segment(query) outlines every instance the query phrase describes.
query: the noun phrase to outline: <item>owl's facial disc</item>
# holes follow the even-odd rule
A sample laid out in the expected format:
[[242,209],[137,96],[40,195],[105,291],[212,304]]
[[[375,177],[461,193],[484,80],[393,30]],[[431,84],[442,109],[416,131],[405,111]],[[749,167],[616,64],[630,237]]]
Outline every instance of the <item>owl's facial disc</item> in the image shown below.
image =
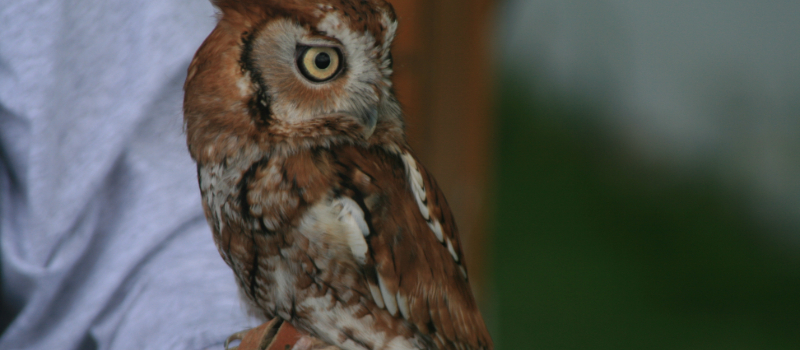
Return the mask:
[[246,105],[259,107],[250,109],[251,118],[288,124],[298,124],[331,117],[342,118],[353,121],[359,125],[358,133],[365,139],[370,138],[380,124],[400,120],[399,108],[392,94],[390,77],[392,72],[388,55],[390,41],[394,27],[387,24],[389,33],[379,40],[371,33],[349,25],[347,17],[337,12],[323,13],[317,22],[304,24],[291,19],[280,18],[272,20],[257,28],[249,30],[243,38],[240,63],[242,68],[241,84],[237,83],[242,97],[248,101]]

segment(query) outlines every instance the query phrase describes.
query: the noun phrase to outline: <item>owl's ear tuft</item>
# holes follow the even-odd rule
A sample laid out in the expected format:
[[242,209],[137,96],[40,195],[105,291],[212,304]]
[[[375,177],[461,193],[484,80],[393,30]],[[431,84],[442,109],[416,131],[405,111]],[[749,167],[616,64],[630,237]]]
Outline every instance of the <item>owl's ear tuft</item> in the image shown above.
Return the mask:
[[316,7],[313,2],[280,0],[211,0],[212,5],[216,7],[220,10],[222,19],[233,22],[241,22],[249,26],[261,22],[269,18],[290,18],[300,23],[314,25],[316,21],[313,11]]
[[266,0],[211,0],[212,5],[216,7],[221,11],[223,15],[230,15],[234,13],[241,15],[261,15],[267,9],[278,6],[278,2]]
[[[251,6],[259,3],[259,1],[245,0],[211,0],[212,4],[217,7],[221,9],[229,9],[234,8]],[[265,1],[260,1],[263,2]]]
[[247,0],[242,1],[230,0],[211,0],[212,5],[218,8],[224,13],[231,11],[242,12],[253,5],[256,2]]

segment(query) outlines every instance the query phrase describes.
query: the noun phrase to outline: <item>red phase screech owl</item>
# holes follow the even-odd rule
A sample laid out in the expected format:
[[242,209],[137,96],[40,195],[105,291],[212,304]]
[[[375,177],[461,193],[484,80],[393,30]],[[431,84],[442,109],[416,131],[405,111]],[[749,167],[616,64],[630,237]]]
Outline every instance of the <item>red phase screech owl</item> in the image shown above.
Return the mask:
[[420,165],[405,139],[402,113],[392,87],[391,44],[398,25],[391,5],[382,0],[215,0],[220,13],[218,25],[200,47],[189,69],[185,87],[184,112],[188,146],[197,167],[203,207],[221,256],[232,269],[249,310],[265,320],[277,317],[328,343],[344,349],[491,349],[493,345],[470,289],[456,226],[444,196],[429,173]]

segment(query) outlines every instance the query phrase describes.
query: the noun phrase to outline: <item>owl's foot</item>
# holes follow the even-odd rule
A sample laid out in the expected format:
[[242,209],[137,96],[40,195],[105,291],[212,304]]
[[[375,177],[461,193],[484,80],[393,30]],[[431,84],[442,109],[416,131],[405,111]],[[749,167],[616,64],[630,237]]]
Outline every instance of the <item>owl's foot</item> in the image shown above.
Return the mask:
[[[283,322],[280,318],[275,318],[254,328],[241,331],[233,334],[226,339],[225,346],[225,350],[265,350],[275,336],[279,328]],[[236,346],[231,347],[230,344],[238,340],[241,342]]]
[[247,333],[253,329],[247,329],[249,330],[244,330],[233,334],[228,337],[225,342],[224,349],[227,350],[236,350],[240,347],[239,346],[235,346],[231,347],[229,345],[237,340],[242,341]]

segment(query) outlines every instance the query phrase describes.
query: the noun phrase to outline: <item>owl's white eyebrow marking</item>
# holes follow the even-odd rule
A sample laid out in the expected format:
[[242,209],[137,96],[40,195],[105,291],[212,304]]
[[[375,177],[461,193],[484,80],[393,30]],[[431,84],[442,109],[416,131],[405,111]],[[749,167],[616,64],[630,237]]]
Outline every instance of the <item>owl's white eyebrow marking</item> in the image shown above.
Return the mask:
[[343,46],[343,44],[337,39],[333,37],[324,36],[316,35],[311,36],[307,36],[298,40],[298,45],[313,46]]

